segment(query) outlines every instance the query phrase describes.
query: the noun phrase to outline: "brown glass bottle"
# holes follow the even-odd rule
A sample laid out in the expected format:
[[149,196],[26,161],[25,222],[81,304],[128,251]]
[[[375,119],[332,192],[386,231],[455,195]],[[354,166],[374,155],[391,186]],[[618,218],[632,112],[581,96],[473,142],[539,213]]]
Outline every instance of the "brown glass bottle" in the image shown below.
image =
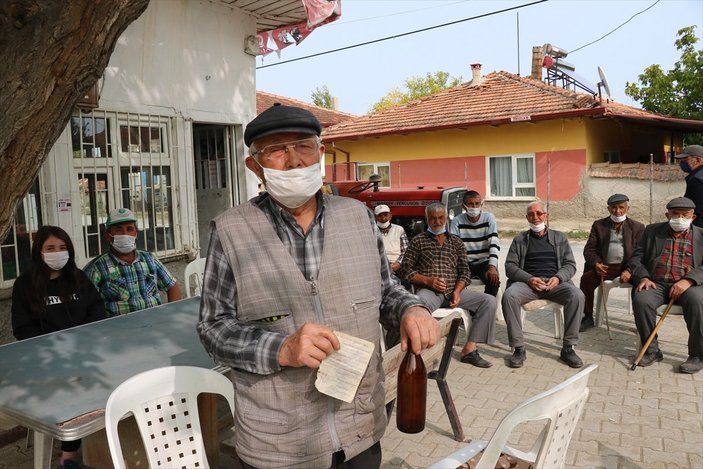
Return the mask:
[[405,433],[419,433],[424,429],[426,416],[427,378],[426,369],[421,355],[412,353],[408,343],[408,349],[398,372],[396,425],[399,430]]

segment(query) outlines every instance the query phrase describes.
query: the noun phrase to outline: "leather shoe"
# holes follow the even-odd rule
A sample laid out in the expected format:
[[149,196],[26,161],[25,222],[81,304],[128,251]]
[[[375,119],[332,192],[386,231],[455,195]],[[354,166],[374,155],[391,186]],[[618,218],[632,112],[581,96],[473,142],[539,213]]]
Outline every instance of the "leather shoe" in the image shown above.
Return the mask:
[[515,368],[521,368],[526,360],[526,352],[524,347],[516,347],[512,355],[508,359],[507,363],[508,367]]
[[467,363],[480,368],[488,368],[492,366],[492,363],[482,358],[479,354],[478,349],[476,349],[460,358],[462,363]]
[[659,362],[663,360],[663,355],[661,351],[654,352],[647,352],[642,358],[638,364],[638,366],[645,367],[649,366],[656,362]]
[[689,356],[687,360],[679,366],[679,372],[682,373],[691,374],[696,373],[702,369],[703,369],[703,361],[701,358],[694,356]]
[[591,315],[587,315],[582,318],[580,325],[579,332],[583,332],[595,326],[593,316]]
[[580,368],[584,365],[582,361],[575,352],[571,346],[563,347],[560,354],[560,360],[567,364],[570,368]]

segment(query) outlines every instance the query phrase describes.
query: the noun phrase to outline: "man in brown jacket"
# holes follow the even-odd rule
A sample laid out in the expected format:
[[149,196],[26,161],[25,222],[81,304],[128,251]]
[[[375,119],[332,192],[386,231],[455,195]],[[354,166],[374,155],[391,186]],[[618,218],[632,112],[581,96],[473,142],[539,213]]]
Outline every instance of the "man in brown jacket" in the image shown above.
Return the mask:
[[645,228],[643,224],[626,216],[629,209],[629,198],[623,194],[614,194],[607,199],[607,207],[611,216],[594,221],[584,251],[585,265],[579,286],[585,297],[584,316],[581,322],[580,333],[594,326],[593,312],[594,290],[600,285],[601,279],[610,280],[618,277],[623,284],[629,282],[632,273],[625,267],[631,257]]

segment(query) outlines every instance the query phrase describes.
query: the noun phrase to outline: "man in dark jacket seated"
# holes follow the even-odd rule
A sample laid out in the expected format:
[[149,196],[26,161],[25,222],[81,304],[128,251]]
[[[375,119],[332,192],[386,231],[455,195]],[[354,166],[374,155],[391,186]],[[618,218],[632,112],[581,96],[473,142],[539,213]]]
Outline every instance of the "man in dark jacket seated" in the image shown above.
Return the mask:
[[610,213],[609,217],[597,220],[592,225],[588,239],[584,249],[585,267],[580,282],[580,288],[585,297],[584,316],[581,321],[580,333],[594,326],[593,312],[594,298],[594,290],[601,284],[601,279],[610,280],[619,277],[621,283],[628,283],[632,274],[626,266],[645,228],[643,224],[634,220],[627,216],[629,208],[629,198],[623,194],[614,194],[607,199],[607,208]]

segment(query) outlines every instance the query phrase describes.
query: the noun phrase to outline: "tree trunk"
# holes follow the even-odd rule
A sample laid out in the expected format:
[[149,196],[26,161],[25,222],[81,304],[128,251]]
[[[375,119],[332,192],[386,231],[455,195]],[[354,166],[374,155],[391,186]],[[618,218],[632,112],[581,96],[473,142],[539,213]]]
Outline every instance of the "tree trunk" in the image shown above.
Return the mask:
[[103,74],[118,39],[125,29],[145,11],[150,0],[1,0],[0,5],[0,141],[0,176],[3,182],[0,192],[0,240],[4,238],[10,225],[16,206],[29,188],[51,148],[65,127],[77,102]]

